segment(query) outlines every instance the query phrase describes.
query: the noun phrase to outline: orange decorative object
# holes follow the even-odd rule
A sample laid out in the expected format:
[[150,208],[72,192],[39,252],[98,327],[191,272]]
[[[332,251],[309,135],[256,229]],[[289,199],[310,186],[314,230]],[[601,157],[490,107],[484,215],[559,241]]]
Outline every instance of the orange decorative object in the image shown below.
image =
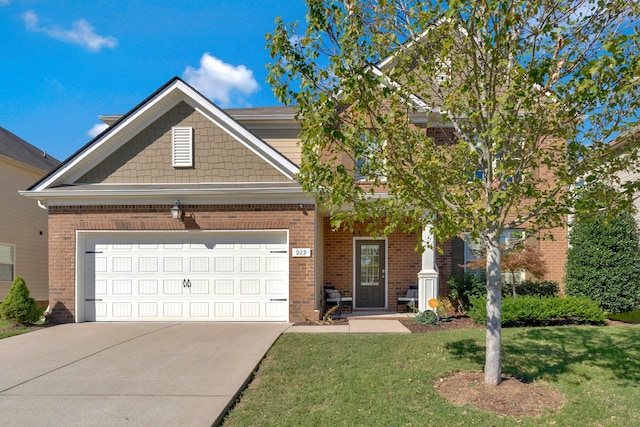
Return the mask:
[[429,307],[434,309],[438,307],[439,303],[437,299],[433,298],[431,299],[429,299],[428,302]]

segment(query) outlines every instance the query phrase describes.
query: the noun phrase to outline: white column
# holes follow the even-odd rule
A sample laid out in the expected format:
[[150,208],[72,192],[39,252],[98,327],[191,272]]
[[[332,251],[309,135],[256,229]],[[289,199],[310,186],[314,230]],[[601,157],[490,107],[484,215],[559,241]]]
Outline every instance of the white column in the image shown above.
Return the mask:
[[438,269],[436,263],[436,257],[435,238],[431,231],[432,227],[428,225],[422,230],[422,243],[424,250],[422,254],[422,268],[418,275],[418,291],[419,297],[418,308],[420,312],[431,309],[428,305],[429,299],[438,299],[439,293]]

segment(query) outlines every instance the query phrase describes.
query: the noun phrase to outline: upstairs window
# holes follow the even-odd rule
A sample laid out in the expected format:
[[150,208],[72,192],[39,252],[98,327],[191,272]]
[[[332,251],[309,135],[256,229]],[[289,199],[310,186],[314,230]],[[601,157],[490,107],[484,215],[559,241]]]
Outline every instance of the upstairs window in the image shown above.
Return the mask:
[[0,282],[12,282],[14,279],[15,248],[15,245],[4,244],[0,243]]
[[193,127],[172,127],[172,165],[177,168],[188,167],[193,167]]
[[386,181],[383,170],[385,162],[384,156],[385,142],[378,140],[375,136],[369,135],[360,135],[361,143],[355,154],[355,177],[356,181],[370,182],[375,180]]

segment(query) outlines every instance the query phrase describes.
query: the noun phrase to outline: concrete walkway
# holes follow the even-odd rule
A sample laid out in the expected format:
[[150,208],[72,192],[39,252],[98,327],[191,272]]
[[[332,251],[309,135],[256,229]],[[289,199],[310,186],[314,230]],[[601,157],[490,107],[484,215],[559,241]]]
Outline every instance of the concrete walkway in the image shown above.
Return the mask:
[[362,318],[354,317],[349,319],[348,325],[295,325],[288,328],[284,333],[397,333],[411,333],[399,320],[382,317],[376,318]]

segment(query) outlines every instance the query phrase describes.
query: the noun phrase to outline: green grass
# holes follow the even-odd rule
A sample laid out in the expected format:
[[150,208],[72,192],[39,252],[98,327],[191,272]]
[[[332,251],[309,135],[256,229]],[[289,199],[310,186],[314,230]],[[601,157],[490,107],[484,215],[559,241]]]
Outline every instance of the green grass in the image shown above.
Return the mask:
[[488,412],[450,405],[432,387],[438,379],[461,370],[481,371],[484,361],[484,330],[475,329],[405,335],[307,334],[285,334],[272,346],[252,383],[226,419],[224,426],[496,426],[601,426],[640,426],[640,327],[632,326],[608,327],[576,327],[522,328],[503,329],[503,373],[543,382],[565,395],[566,403],[559,413],[538,417],[499,417]]
[[6,338],[17,335],[33,331],[34,330],[39,328],[37,326],[45,325],[46,321],[44,315],[45,308],[39,308],[40,314],[40,320],[33,325],[17,325],[9,320],[0,319],[0,339]]
[[22,334],[33,330],[33,327],[22,325],[14,326],[14,323],[4,320],[0,320],[0,339]]
[[626,313],[610,314],[606,315],[608,319],[621,321],[627,323],[640,323],[640,309],[635,311]]

